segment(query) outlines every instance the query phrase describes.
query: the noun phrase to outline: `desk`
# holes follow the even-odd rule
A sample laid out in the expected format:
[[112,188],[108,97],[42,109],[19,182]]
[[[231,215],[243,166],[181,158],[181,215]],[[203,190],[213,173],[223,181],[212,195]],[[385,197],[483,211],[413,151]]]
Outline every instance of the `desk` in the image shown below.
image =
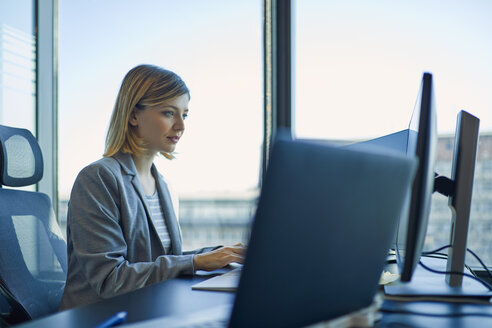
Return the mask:
[[[492,305],[488,304],[475,304],[453,303],[422,301],[414,301],[410,302],[386,300],[381,307],[383,311],[387,308],[388,312],[383,312],[382,319],[378,322],[377,327],[430,327],[434,328],[463,327],[492,327]],[[414,273],[414,280],[420,280],[423,285],[427,282],[426,278],[432,281],[438,282],[436,289],[444,283],[444,276],[430,273],[418,265]],[[421,258],[430,267],[446,270],[446,260],[431,258]],[[397,274],[398,270],[396,264],[386,265],[385,269]],[[470,281],[465,278],[464,283],[469,289]],[[425,285],[424,291],[430,290],[432,286]],[[474,283],[481,288],[484,288],[480,283]],[[414,313],[412,314],[403,314],[405,313]]]
[[[377,327],[428,327],[437,328],[468,327],[492,327],[492,305],[476,304],[440,303],[434,302],[405,302],[385,301],[381,308],[387,308],[396,311],[429,314],[444,314],[448,315],[453,314],[458,316],[439,317],[435,316],[425,315],[391,313],[383,313],[382,319],[377,323]],[[458,315],[463,313],[463,317]]]
[[119,311],[128,311],[128,316],[125,323],[136,322],[171,315],[197,311],[224,304],[232,304],[234,297],[233,293],[202,291],[191,290],[192,285],[204,280],[205,278],[196,276],[173,279],[150,286],[100,302],[64,311],[33,321],[15,327],[29,328],[46,328],[61,327],[80,328],[93,327]]
[[[234,293],[190,290],[192,285],[205,279],[204,277],[187,277],[174,279],[147,287],[94,304],[60,312],[44,318],[17,326],[24,328],[30,327],[35,328],[70,327],[78,328],[92,327],[120,311],[128,311],[127,323],[136,322],[161,317],[202,310],[224,304],[232,304],[234,297]],[[472,305],[419,302],[408,303],[391,301],[385,301],[382,307],[400,311],[446,313],[477,313],[486,314],[490,316],[468,316],[451,318],[426,316],[410,314],[388,313],[383,313],[381,321],[377,323],[376,327],[430,327],[434,328],[465,327],[492,327],[492,305]]]

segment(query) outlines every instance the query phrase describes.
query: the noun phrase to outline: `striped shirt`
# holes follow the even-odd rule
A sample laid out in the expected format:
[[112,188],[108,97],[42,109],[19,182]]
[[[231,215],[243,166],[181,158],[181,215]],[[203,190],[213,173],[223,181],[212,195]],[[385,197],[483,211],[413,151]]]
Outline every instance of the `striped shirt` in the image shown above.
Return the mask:
[[168,232],[163,213],[159,199],[157,190],[152,196],[145,195],[146,200],[149,208],[151,218],[165,250],[165,254],[169,254],[171,249],[171,240]]

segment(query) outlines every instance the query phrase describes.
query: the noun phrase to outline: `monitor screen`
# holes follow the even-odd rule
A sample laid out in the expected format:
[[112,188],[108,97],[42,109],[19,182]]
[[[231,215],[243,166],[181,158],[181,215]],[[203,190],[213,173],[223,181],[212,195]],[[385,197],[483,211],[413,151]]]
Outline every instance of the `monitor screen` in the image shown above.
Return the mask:
[[407,143],[407,156],[417,156],[419,163],[411,193],[408,197],[407,205],[400,220],[396,242],[396,249],[397,261],[401,276],[401,281],[410,281],[414,270],[419,261],[424,244],[430,210],[431,199],[434,186],[434,170],[437,140],[436,114],[433,87],[432,73],[424,73],[409,128]]

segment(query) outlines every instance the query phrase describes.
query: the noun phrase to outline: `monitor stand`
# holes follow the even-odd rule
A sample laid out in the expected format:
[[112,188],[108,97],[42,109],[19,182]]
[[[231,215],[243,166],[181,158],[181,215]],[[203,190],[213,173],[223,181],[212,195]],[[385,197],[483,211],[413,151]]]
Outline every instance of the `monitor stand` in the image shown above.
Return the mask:
[[[444,298],[450,300],[453,298],[459,299],[463,298],[478,299],[482,299],[487,300],[492,298],[492,292],[478,281],[466,276],[463,279],[462,285],[458,287],[450,287],[447,282],[444,274],[439,274],[428,271],[418,264],[410,282],[406,283],[401,282],[391,285],[384,286],[385,294],[388,296],[409,298],[423,298],[427,299],[438,298]],[[447,260],[438,258],[422,257],[421,260],[425,265],[434,269],[444,271],[446,270]]]

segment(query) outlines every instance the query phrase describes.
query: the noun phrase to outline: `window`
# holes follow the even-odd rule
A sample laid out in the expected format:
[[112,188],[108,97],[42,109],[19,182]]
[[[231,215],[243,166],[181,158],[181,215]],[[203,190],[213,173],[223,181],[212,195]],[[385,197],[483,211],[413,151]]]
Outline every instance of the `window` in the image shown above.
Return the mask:
[[[479,158],[480,161],[481,159],[482,164],[481,168],[481,172],[484,177],[487,177],[491,175],[492,171],[492,162],[489,154],[488,152],[482,155],[486,155],[480,157],[486,157],[484,158]],[[480,147],[486,145],[486,143],[481,143]],[[492,149],[488,149],[488,151],[491,151]],[[492,139],[492,138],[488,138],[488,139]]]
[[0,2],[0,124],[10,126],[25,128],[36,134],[35,116],[36,98],[36,74],[35,70],[36,56],[36,45],[34,33],[34,12],[32,0],[5,0]]
[[[451,172],[452,150],[449,143],[453,141],[458,111],[465,109],[481,119],[480,132],[484,136],[492,130],[492,100],[488,94],[492,87],[492,78],[490,62],[492,51],[489,32],[492,28],[488,13],[492,11],[492,3],[481,1],[428,1],[422,0],[407,2],[383,1],[338,1],[302,0],[295,3],[296,35],[295,134],[302,138],[357,140],[374,138],[402,130],[407,128],[416,99],[422,74],[426,71],[433,73],[438,119],[442,156],[438,155],[437,167],[449,172],[438,172],[449,176]],[[450,210],[445,206],[433,204],[426,249],[436,248],[449,242]],[[472,216],[469,237],[469,247],[478,253],[487,264],[492,265],[492,254],[479,235],[486,235],[488,244],[492,239],[492,230],[483,230],[492,219],[491,211],[487,216]],[[492,150],[483,143],[479,150],[478,161],[489,160],[480,154],[489,154]],[[492,193],[485,183],[482,192]],[[473,202],[474,207],[481,206],[478,200]]]
[[195,0],[185,1],[123,1],[119,0],[97,1],[79,1],[59,0],[59,168],[60,220],[64,223],[67,200],[77,173],[85,166],[102,157],[107,126],[121,81],[129,69],[141,63],[155,64],[175,71],[184,79],[191,91],[190,112],[185,133],[177,149],[177,160],[156,159],[155,163],[160,171],[176,188],[180,197],[180,219],[183,231],[184,249],[229,241],[217,239],[219,228],[227,227],[222,221],[231,222],[230,231],[223,234],[226,238],[234,233],[232,223],[240,223],[243,231],[247,229],[258,192],[258,186],[263,125],[262,120],[262,1]]

